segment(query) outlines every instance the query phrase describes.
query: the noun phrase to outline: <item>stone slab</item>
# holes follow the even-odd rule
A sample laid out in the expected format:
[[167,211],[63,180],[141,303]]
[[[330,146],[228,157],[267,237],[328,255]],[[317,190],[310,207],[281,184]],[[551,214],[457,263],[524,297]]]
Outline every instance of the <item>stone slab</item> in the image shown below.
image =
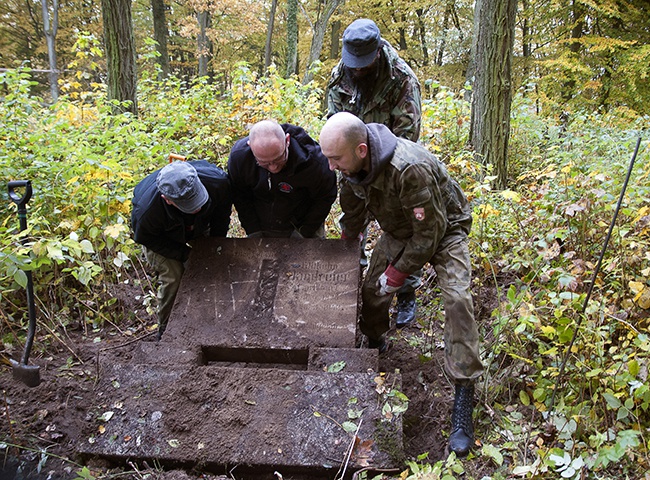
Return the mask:
[[[115,364],[103,371],[101,388],[96,391],[112,391],[113,395],[99,399],[89,412],[93,420],[82,435],[78,451],[85,455],[97,455],[123,461],[128,459],[153,460],[165,466],[184,465],[216,470],[237,465],[238,469],[300,471],[337,471],[350,454],[350,469],[372,466],[380,469],[394,466],[393,454],[401,451],[401,417],[389,419],[382,416],[383,404],[391,399],[376,390],[378,373],[305,371],[274,369],[225,368],[206,366],[187,367],[183,366]],[[383,380],[399,388],[400,377],[396,374]],[[182,408],[183,415],[176,414]]]
[[355,345],[360,267],[358,245],[340,240],[257,238],[202,238],[195,242],[163,339],[187,345],[199,343],[203,345],[237,347],[289,348],[296,349],[312,346],[351,348]]
[[204,238],[195,242],[168,325],[161,342],[143,342],[120,354],[118,363],[107,351],[101,359],[99,395],[89,408],[87,430],[81,433],[78,450],[80,454],[122,461],[143,459],[165,467],[178,466],[223,471],[236,466],[239,473],[249,468],[251,472],[306,472],[310,477],[318,471],[331,479],[349,456],[349,469],[393,467],[402,452],[401,415],[391,415],[393,408],[384,408],[397,398],[389,392],[401,384],[400,374],[379,375],[377,350],[355,349],[359,278],[360,274],[358,246],[353,242],[330,240]]

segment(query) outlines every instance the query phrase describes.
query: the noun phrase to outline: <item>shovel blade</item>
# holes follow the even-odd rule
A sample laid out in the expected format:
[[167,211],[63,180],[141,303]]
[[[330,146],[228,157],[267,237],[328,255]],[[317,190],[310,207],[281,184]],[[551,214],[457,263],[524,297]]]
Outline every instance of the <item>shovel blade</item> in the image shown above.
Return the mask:
[[35,365],[26,365],[18,362],[12,359],[10,359],[11,364],[13,369],[13,378],[24,383],[27,387],[35,387],[41,384],[40,374],[40,367]]

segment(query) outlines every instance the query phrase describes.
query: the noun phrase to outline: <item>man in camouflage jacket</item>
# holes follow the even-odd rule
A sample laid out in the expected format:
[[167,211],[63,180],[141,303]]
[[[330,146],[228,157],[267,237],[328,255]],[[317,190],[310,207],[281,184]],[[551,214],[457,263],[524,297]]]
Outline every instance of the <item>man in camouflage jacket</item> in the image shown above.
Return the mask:
[[[418,142],[421,119],[421,100],[420,85],[415,74],[389,43],[382,38],[375,22],[369,19],[358,19],[351,23],[346,29],[343,35],[342,59],[333,70],[328,88],[328,117],[340,112],[349,112],[357,116],[365,123],[378,123],[386,125],[396,136]],[[417,271],[407,279],[397,295],[397,309],[396,324],[398,328],[406,326],[414,320],[416,311],[415,289],[421,285],[421,272]],[[365,262],[365,240],[362,244],[362,262]]]
[[457,386],[452,417],[452,432],[449,439],[450,449],[460,455],[466,455],[473,444],[473,429],[472,418],[474,382],[482,373],[483,369],[478,350],[479,338],[473,310],[471,290],[471,264],[467,239],[472,223],[471,211],[467,199],[455,180],[451,179],[444,165],[421,145],[396,137],[386,126],[372,123],[367,125],[350,113],[339,113],[329,119],[320,133],[321,148],[332,170],[339,170],[342,175],[340,201],[343,214],[341,222],[343,238],[354,239],[363,231],[369,214],[379,222],[383,232],[376,245],[362,286],[361,331],[369,338],[369,346],[384,351],[389,347],[383,335],[389,328],[389,309],[394,292],[398,291],[408,276],[430,262],[436,271],[445,309],[444,339],[445,343],[445,371]]

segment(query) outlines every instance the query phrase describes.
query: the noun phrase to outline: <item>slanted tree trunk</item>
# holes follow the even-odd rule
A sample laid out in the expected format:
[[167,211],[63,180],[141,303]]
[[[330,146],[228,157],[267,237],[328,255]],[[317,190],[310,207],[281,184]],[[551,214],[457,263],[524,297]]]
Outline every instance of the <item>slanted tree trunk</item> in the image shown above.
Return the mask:
[[157,42],[156,49],[159,54],[157,61],[160,67],[159,79],[167,78],[170,73],[170,63],[167,45],[168,35],[168,29],[165,12],[166,9],[164,0],[151,0],[154,32],[154,40]]
[[475,43],[474,80],[470,129],[470,140],[476,154],[484,165],[492,165],[495,169],[496,178],[495,187],[502,189],[507,186],[507,158],[510,123],[510,111],[512,95],[511,68],[517,0],[477,0],[475,14],[478,18],[478,29],[475,33]]
[[130,103],[113,108],[113,114],[121,113],[128,111],[137,115],[137,80],[135,54],[135,45],[133,33],[131,10],[131,0],[101,0],[101,4],[103,19],[107,67],[108,99]]
[[297,55],[298,33],[297,11],[298,9],[297,0],[287,0],[287,59],[286,78],[297,73]]
[[268,73],[269,66],[271,65],[272,49],[272,38],[274,26],[276,7],[277,9],[277,0],[272,0],[271,8],[269,16],[269,20],[267,30],[267,34],[265,46],[264,71],[266,73]]
[[314,65],[319,59],[328,23],[331,17],[343,0],[323,0],[324,4],[319,16],[313,26],[313,34],[309,56],[306,63],[306,71],[304,75],[302,83],[305,84],[309,83],[314,77]]
[[203,77],[208,75],[208,64],[210,57],[210,41],[207,35],[207,30],[210,24],[210,14],[208,9],[197,12],[197,19],[199,26],[199,34],[197,39],[198,53],[198,76]]
[[55,40],[58,28],[58,13],[59,5],[57,0],[52,0],[52,17],[50,22],[50,16],[48,0],[41,0],[42,6],[44,32],[46,40],[49,64],[49,76],[51,97],[53,102],[57,101],[59,95],[58,80],[57,58],[55,46]]

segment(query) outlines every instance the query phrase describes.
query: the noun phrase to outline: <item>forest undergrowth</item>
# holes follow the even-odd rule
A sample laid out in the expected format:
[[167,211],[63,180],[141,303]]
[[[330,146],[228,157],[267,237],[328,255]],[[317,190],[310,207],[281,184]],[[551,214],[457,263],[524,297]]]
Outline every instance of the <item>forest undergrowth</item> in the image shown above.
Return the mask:
[[[480,324],[486,373],[482,379],[476,421],[482,431],[488,433],[467,460],[448,459],[431,464],[425,457],[408,460],[403,478],[457,478],[464,464],[480,456],[494,466],[490,478],[649,478],[650,396],[648,373],[650,354],[650,167],[647,135],[650,119],[623,111],[595,114],[572,111],[568,122],[538,116],[534,100],[517,95],[512,109],[508,190],[491,189],[491,166],[480,164],[466,148],[471,113],[463,94],[435,84],[423,105],[422,142],[440,157],[471,199],[474,217],[471,244],[476,290],[489,286],[494,293],[490,321]],[[163,82],[144,77],[139,86],[139,116],[111,115],[100,84],[85,92],[72,83],[55,105],[46,105],[32,95],[28,71],[12,70],[0,73],[0,169],[3,181],[30,179],[35,193],[28,206],[28,229],[20,233],[15,206],[5,197],[0,203],[0,333],[5,354],[14,354],[22,348],[26,323],[24,290],[27,270],[38,276],[39,311],[52,333],[74,321],[91,332],[108,322],[118,325],[122,314],[110,287],[125,281],[143,281],[142,307],[151,310],[154,301],[153,288],[133,273],[140,269],[140,247],[131,240],[129,221],[131,191],[142,177],[165,164],[171,152],[193,159],[205,158],[224,168],[230,147],[253,122],[267,118],[301,125],[316,139],[323,123],[322,90],[274,75],[258,78],[242,63],[226,91],[202,81],[186,84],[174,78]],[[638,138],[642,142],[598,275],[594,275]],[[329,237],[339,235],[333,214],[327,224]],[[431,304],[431,315],[438,315],[439,306]],[[595,278],[589,301],[585,298]],[[47,351],[47,342],[35,347]],[[422,356],[430,354],[423,343]]]

